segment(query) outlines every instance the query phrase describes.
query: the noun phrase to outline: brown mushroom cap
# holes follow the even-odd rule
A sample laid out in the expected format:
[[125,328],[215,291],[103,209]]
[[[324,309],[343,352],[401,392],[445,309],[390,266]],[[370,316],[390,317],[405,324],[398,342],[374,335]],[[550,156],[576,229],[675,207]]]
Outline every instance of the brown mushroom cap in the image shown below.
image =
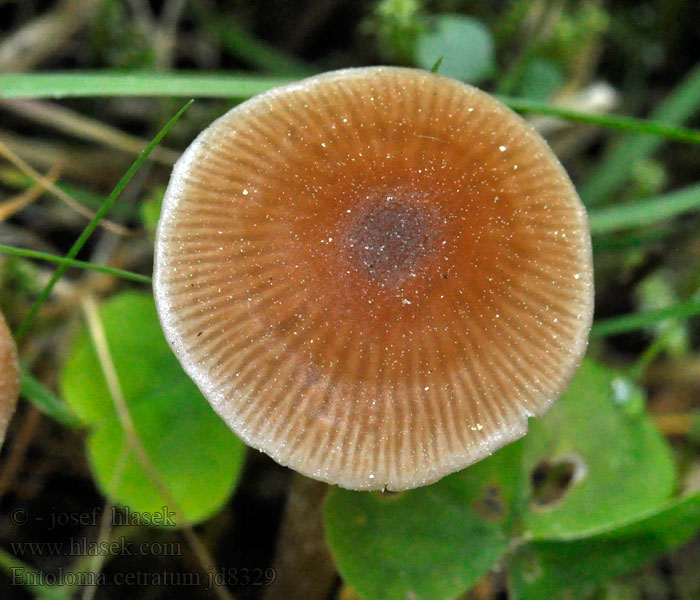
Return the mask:
[[19,368],[16,344],[2,314],[0,312],[0,448],[4,441],[6,431],[16,406],[19,395],[20,384],[19,379]]
[[483,458],[526,433],[528,416],[541,415],[566,387],[584,355],[592,317],[593,295],[591,245],[585,211],[566,173],[541,137],[523,120],[486,93],[448,78],[413,69],[374,67],[331,72],[266,92],[234,108],[205,130],[178,161],[166,194],[156,242],[155,293],[162,325],[175,354],[219,414],[245,442],[306,475],[352,489],[405,489],[427,484]]

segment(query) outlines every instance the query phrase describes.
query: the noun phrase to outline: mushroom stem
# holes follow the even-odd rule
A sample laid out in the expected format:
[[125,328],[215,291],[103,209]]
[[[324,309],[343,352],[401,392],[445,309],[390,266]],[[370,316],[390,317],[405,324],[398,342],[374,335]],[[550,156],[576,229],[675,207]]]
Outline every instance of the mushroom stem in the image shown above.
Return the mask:
[[276,575],[274,583],[266,590],[262,600],[322,600],[327,598],[335,582],[337,574],[329,551],[325,542],[322,517],[324,500],[328,489],[328,485],[295,473],[291,485],[280,531],[276,555],[273,565]]

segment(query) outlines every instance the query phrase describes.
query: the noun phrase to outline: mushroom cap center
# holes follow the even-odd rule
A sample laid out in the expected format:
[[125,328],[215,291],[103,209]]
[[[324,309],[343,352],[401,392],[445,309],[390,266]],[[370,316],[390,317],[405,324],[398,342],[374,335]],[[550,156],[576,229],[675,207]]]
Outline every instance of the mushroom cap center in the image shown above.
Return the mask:
[[381,287],[397,287],[408,278],[415,276],[426,256],[433,252],[440,232],[440,219],[438,211],[417,193],[401,188],[375,188],[368,191],[363,200],[340,228],[340,249],[349,269],[363,276],[372,283]]

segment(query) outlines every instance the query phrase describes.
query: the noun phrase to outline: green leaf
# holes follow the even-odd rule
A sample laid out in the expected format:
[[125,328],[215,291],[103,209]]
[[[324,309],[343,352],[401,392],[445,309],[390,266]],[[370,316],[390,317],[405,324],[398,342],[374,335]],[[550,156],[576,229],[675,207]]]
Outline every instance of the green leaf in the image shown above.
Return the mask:
[[561,70],[555,62],[547,59],[534,58],[527,61],[519,78],[516,85],[516,91],[520,97],[526,99],[543,101],[548,99],[565,84],[565,78]]
[[[142,399],[131,411],[135,427],[146,452],[180,508],[190,521],[198,521],[212,515],[227,501],[233,490],[243,462],[245,449],[220,418],[216,415],[191,381],[176,377],[173,381]],[[113,484],[113,475],[126,440],[120,421],[112,418],[96,429],[87,444],[90,462],[100,487],[122,504],[137,512],[157,512],[167,503],[152,484],[133,453],[128,458],[117,484]]]
[[530,536],[541,538],[577,535],[627,520],[657,507],[670,500],[675,488],[675,466],[669,447],[644,410],[644,401],[641,391],[616,371],[586,360],[566,392],[553,406],[544,418],[531,420],[523,454],[523,467],[530,475],[537,465],[571,464],[573,481],[558,501],[536,505],[532,503],[523,518],[523,526]]
[[647,562],[686,541],[700,529],[700,493],[667,504],[652,512],[613,529],[596,532],[588,537],[558,540],[529,542],[520,547],[510,563],[510,580],[512,597],[522,600],[539,600],[543,598],[564,598],[579,599],[594,591],[594,587],[604,580],[626,573],[642,566]]
[[431,73],[437,73],[444,59],[444,56],[439,57],[433,66],[430,70]]
[[420,599],[438,600],[454,598],[475,583],[505,553],[508,540],[506,532],[510,518],[507,507],[512,504],[518,483],[518,460],[520,445],[516,443],[500,451],[490,458],[431,486],[392,495],[332,489],[326,504],[325,522],[328,541],[339,570],[344,579],[362,598],[391,600]]
[[[0,97],[15,98],[95,97],[130,96],[163,97],[231,98],[244,99],[280,85],[298,80],[297,78],[277,78],[210,73],[206,74],[194,74],[183,72],[161,73],[139,72],[132,73],[110,72],[83,72],[53,73],[0,74]],[[546,115],[580,123],[695,144],[700,143],[700,131],[662,122],[623,116],[578,111],[528,99],[496,96],[515,112]],[[437,62],[437,57],[424,68],[429,69]]]
[[[644,410],[644,400],[640,390],[618,372],[586,360],[568,390],[543,418],[530,420],[530,433],[522,440],[505,447],[490,458],[427,487],[403,493],[395,497],[333,489],[329,496],[325,514],[327,538],[342,577],[363,598],[413,598],[450,599],[466,591],[503,556],[506,546],[521,538],[529,542],[581,538],[621,526],[666,504],[674,491],[676,473],[670,450]],[[542,502],[547,496],[535,495],[532,473],[537,466],[570,461],[576,466],[572,482],[549,502]]]
[[[642,119],[623,115],[588,112],[575,110],[539,101],[505,96],[499,94],[495,97],[518,113],[526,114],[536,114],[555,117],[565,120],[623,131],[633,132],[645,136],[650,136],[694,144],[700,143],[700,130],[687,128],[658,121]],[[629,166],[624,167],[629,170]]]
[[417,65],[426,70],[431,69],[441,57],[445,57],[439,69],[441,74],[471,83],[479,83],[493,74],[495,67],[493,38],[487,27],[478,21],[465,16],[453,14],[442,14],[435,17],[432,30],[421,35],[417,41],[416,56]]
[[70,267],[81,268],[96,271],[137,282],[151,284],[151,278],[140,274],[124,270],[73,259],[67,258],[29,249],[19,248],[0,244],[0,253],[27,258],[36,259],[56,263]]
[[[167,488],[189,521],[198,521],[214,513],[228,498],[236,483],[244,459],[244,446],[218,417],[182,369],[168,346],[160,327],[151,294],[128,292],[116,296],[103,304],[100,313],[110,351],[126,402],[143,446]],[[92,426],[87,448],[90,464],[97,481],[105,492],[136,512],[157,512],[166,504],[134,456],[128,458],[122,476],[114,483],[112,475],[125,444],[125,436],[115,410],[95,350],[86,330],[78,335],[61,375],[61,389],[66,400],[83,422]]]
[[[146,397],[169,385],[174,373],[181,382],[188,381],[165,341],[159,325],[154,303],[150,294],[128,292],[117,295],[102,305],[100,312],[105,332],[124,396],[131,406],[145,401]],[[76,339],[60,377],[60,386],[63,397],[86,425],[116,418],[114,406],[88,331],[84,328]]]

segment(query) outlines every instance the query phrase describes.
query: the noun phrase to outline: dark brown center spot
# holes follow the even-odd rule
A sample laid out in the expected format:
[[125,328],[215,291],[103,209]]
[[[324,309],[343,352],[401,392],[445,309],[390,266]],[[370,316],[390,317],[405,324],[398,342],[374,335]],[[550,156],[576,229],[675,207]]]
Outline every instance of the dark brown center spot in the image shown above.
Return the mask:
[[346,223],[343,245],[351,268],[382,287],[399,283],[410,277],[414,277],[422,259],[434,249],[439,232],[439,220],[435,210],[413,196],[400,191],[394,192],[382,190],[370,192]]

